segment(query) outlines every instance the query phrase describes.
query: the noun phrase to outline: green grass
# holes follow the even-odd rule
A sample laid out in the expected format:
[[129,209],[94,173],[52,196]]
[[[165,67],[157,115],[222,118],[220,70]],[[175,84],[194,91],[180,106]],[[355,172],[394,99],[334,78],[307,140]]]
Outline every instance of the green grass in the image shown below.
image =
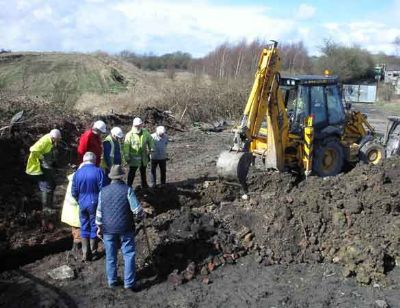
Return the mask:
[[400,101],[392,102],[384,102],[380,101],[376,103],[377,108],[389,113],[394,114],[400,115]]
[[115,68],[112,61],[105,61],[93,55],[79,54],[45,53],[27,53],[20,56],[15,56],[18,54],[12,54],[0,57],[0,85],[1,89],[18,94],[29,95],[35,95],[47,98],[67,98],[72,102],[85,93],[94,93],[98,94],[111,93],[117,94],[126,91],[129,86],[129,82],[120,82],[114,78],[116,74],[128,79],[125,75],[127,72],[122,72]]

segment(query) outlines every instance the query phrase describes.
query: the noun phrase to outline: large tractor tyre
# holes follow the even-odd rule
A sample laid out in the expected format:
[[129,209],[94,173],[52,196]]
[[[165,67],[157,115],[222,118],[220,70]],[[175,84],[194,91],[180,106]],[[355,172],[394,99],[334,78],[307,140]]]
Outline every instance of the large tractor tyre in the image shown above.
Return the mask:
[[313,166],[313,170],[318,176],[325,177],[330,176],[334,176],[340,173],[342,169],[344,162],[344,154],[343,149],[339,142],[340,141],[332,140],[323,144],[316,146],[314,151]]
[[361,161],[369,164],[373,164],[375,165],[382,161],[385,157],[385,148],[381,145],[377,143],[370,141],[369,141],[363,145],[360,149],[359,153],[359,157]]

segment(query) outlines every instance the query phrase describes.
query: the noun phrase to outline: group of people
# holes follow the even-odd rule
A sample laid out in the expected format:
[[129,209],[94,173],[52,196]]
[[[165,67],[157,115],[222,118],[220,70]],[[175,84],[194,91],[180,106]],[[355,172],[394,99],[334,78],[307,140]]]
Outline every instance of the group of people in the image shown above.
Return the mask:
[[[121,247],[124,259],[125,268],[124,273],[124,287],[128,289],[135,288],[135,254],[134,231],[134,216],[140,219],[144,217],[144,212],[132,188],[135,175],[138,169],[141,176],[141,188],[148,188],[146,173],[147,166],[151,161],[151,187],[155,187],[157,183],[157,167],[160,167],[161,185],[166,184],[166,169],[168,137],[164,126],[158,126],[153,134],[143,127],[143,121],[138,117],[133,120],[132,128],[125,136],[120,127],[113,127],[108,136],[106,124],[100,120],[95,122],[92,127],[83,133],[80,138],[77,150],[78,158],[78,169],[69,177],[70,181],[67,190],[64,207],[66,203],[75,206],[79,224],[71,222],[73,239],[73,250],[77,253],[79,243],[82,247],[82,261],[98,258],[97,245],[99,237],[103,240],[106,254],[106,268],[107,280],[110,287],[117,286],[117,248]],[[57,146],[61,139],[61,131],[53,128],[50,133],[40,138],[30,149],[26,172],[38,182],[43,209],[50,211],[53,207],[53,200],[54,190],[56,186],[54,170],[57,162]],[[126,185],[124,181],[125,174],[123,166],[125,163],[129,168]]]
[[107,175],[110,171],[111,166],[117,164],[121,165],[125,162],[129,167],[127,183],[130,187],[132,185],[138,168],[141,176],[141,184],[142,188],[148,188],[146,172],[147,166],[151,158],[151,187],[156,187],[156,178],[157,166],[159,166],[161,175],[161,183],[163,186],[166,182],[166,169],[168,137],[164,126],[158,126],[153,134],[150,134],[148,130],[143,127],[143,122],[140,118],[136,117],[133,121],[132,129],[126,134],[125,138],[121,128],[117,127],[112,128],[110,133],[102,142],[101,135],[107,132],[105,123],[101,120],[94,123],[92,128],[83,133],[80,138],[77,151],[79,164],[83,162],[83,155],[89,151],[93,152],[96,156],[96,165],[101,167]]

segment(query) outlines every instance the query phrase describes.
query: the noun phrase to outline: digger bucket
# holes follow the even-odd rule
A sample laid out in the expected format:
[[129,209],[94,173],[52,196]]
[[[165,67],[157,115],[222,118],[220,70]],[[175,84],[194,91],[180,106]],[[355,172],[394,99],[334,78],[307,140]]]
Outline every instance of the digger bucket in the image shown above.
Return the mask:
[[389,116],[388,119],[386,130],[384,138],[384,144],[386,148],[386,157],[389,157],[400,154],[400,117],[393,116]]
[[252,159],[253,155],[248,152],[225,151],[220,154],[217,163],[217,172],[219,177],[225,180],[238,182],[242,184],[245,183],[248,172]]

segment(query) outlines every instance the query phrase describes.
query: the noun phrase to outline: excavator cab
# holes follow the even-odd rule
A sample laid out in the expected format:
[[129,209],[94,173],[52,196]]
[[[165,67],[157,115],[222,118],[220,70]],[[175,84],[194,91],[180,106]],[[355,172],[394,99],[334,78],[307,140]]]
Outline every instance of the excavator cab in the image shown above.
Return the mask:
[[305,121],[309,116],[313,116],[313,125],[315,132],[314,139],[323,138],[336,131],[338,135],[342,135],[345,118],[345,111],[342,102],[338,81],[336,77],[324,76],[296,76],[294,77],[282,77],[280,81],[280,88],[283,92],[283,95],[289,118],[289,132],[296,134],[300,134],[303,129]]

